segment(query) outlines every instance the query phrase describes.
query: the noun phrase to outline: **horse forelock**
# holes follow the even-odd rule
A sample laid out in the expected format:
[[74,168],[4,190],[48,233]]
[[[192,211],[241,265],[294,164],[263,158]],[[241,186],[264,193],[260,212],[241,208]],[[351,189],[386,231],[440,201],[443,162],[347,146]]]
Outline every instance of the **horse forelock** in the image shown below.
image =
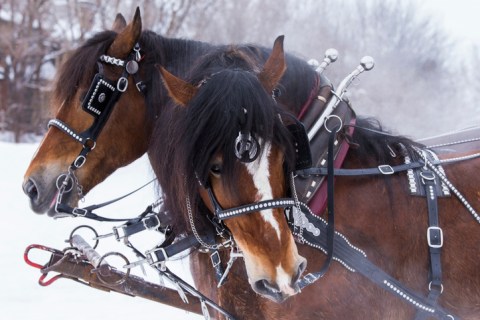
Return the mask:
[[227,69],[222,71],[214,76],[204,85],[188,107],[184,125],[185,146],[184,155],[188,163],[193,164],[191,175],[194,171],[203,182],[208,175],[210,162],[215,154],[221,154],[223,158],[223,173],[226,177],[226,181],[236,182],[235,175],[238,171],[235,166],[238,162],[234,152],[234,143],[240,131],[248,132],[256,139],[262,143],[260,149],[264,150],[263,142],[270,142],[274,144],[285,146],[288,140],[287,135],[277,116],[278,109],[273,99],[265,91],[254,74],[248,71]]

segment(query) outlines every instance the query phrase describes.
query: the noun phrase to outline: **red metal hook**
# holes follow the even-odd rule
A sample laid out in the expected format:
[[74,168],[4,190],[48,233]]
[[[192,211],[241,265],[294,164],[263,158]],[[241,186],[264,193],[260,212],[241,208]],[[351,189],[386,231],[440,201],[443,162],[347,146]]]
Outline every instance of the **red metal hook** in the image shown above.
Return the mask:
[[[54,254],[58,254],[62,255],[64,254],[62,251],[41,245],[37,244],[32,244],[27,247],[24,253],[24,259],[27,264],[33,267],[41,270],[45,268],[46,266],[47,265],[42,265],[38,263],[34,262],[29,258],[29,254],[32,249],[38,249],[44,251],[50,252]],[[38,282],[41,286],[47,286],[49,285],[63,276],[62,274],[59,274],[45,281],[45,279],[48,275],[48,272],[41,275]]]

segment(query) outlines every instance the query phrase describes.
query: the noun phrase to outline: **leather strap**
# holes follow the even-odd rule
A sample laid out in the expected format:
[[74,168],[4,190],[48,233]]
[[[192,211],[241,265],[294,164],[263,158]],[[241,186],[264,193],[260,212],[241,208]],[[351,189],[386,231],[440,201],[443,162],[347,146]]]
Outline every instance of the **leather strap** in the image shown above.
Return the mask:
[[[441,248],[443,245],[443,232],[439,225],[437,194],[435,187],[437,177],[432,171],[425,167],[421,169],[422,182],[424,186],[427,200],[428,210],[429,227],[427,229],[427,240],[429,249],[430,261],[430,274],[429,293],[427,299],[430,304],[436,305],[439,297],[443,291],[442,279],[441,256]],[[415,316],[415,320],[422,320],[427,319],[429,315],[422,310],[419,310]]]
[[[344,235],[335,231],[334,240],[334,254],[333,259],[339,262],[350,271],[360,273],[378,286],[395,295],[418,310],[425,311],[428,316],[446,320],[451,320],[457,318],[437,304],[432,304],[429,299],[407,288],[397,280],[368,260],[366,254],[361,250],[353,246]],[[320,250],[326,253],[327,243],[327,225],[326,221],[312,213],[306,205],[302,203],[301,205],[302,211],[310,224],[311,223],[320,230],[320,234],[317,236],[309,232],[303,232],[303,243]],[[314,272],[304,276],[301,280],[301,286],[304,287],[313,283],[319,279]],[[299,233],[294,229],[294,234],[299,237]]]

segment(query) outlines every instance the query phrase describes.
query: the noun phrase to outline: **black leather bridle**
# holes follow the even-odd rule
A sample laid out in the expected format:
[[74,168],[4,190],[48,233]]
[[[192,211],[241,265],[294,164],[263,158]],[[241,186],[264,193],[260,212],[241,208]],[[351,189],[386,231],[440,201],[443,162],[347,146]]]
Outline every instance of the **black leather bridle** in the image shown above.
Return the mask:
[[[80,168],[85,164],[88,154],[95,148],[97,139],[108,120],[108,119],[121,95],[127,90],[129,82],[128,79],[131,74],[134,78],[138,70],[138,64],[141,60],[140,47],[137,42],[126,60],[119,59],[106,55],[100,56],[97,63],[98,72],[93,79],[91,85],[82,101],[82,109],[94,117],[94,121],[90,127],[81,133],[77,132],[64,122],[56,118],[52,119],[48,122],[48,127],[55,127],[82,145],[82,149],[70,165],[66,173],[60,175],[57,179],[57,189],[59,190],[55,207],[57,213],[71,214],[75,216],[84,216],[86,212],[61,203],[63,194],[71,191],[75,184],[81,197],[81,187],[75,175],[75,171]],[[102,62],[123,68],[122,73],[118,80],[113,81],[105,77]],[[143,93],[145,89],[145,85],[140,81],[135,81],[137,89]]]

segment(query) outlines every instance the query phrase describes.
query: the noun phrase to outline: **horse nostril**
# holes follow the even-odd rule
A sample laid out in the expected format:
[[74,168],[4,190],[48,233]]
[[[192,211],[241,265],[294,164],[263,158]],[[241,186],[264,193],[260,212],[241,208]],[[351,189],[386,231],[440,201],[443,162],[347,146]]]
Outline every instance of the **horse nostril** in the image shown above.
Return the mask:
[[259,280],[254,283],[254,290],[259,293],[262,294],[276,294],[280,293],[280,289],[275,285],[273,285],[266,280],[264,279],[260,280]]
[[26,195],[32,200],[36,200],[38,197],[38,189],[34,181],[30,179],[28,179],[23,185],[23,190]]

